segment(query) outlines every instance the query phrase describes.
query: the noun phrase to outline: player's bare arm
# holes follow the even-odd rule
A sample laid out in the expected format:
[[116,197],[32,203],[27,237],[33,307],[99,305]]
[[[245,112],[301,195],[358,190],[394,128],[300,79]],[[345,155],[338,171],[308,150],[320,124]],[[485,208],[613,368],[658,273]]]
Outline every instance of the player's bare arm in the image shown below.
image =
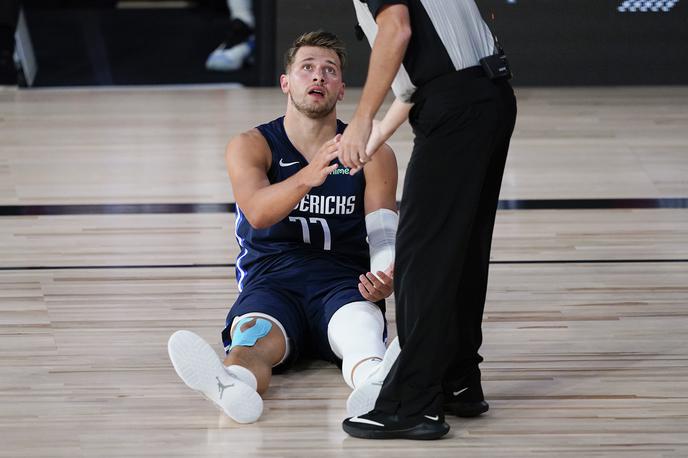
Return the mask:
[[378,148],[373,160],[364,167],[366,182],[364,201],[366,216],[366,224],[369,231],[369,242],[371,246],[371,271],[360,275],[358,289],[367,300],[375,302],[390,296],[393,291],[393,263],[394,237],[397,221],[396,208],[397,166],[395,155],[388,145],[384,144]]
[[267,174],[271,164],[271,156],[269,147],[265,139],[255,128],[234,138],[228,145],[226,151],[226,163],[236,202],[252,226],[257,229],[266,228],[285,218],[311,188],[321,185],[327,177],[338,165],[330,163],[337,157],[337,137],[325,143],[308,165],[295,175],[279,183],[270,184]]
[[408,118],[409,113],[413,104],[404,102],[397,98],[394,101],[381,121],[374,120],[370,137],[366,146],[366,154],[370,159],[380,148]]

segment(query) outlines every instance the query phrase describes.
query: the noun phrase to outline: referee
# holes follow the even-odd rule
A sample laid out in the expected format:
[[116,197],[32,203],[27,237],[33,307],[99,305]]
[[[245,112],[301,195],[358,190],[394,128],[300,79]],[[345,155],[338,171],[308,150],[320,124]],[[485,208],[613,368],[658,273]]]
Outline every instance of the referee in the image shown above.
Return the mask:
[[[359,104],[340,144],[340,160],[345,166],[360,170],[370,158],[366,151],[374,151],[370,144],[384,142],[408,116],[416,139],[406,173],[396,245],[395,287],[397,327],[401,351],[388,374],[372,411],[346,419],[342,425],[349,435],[364,438],[438,439],[449,431],[443,413],[467,417],[479,415],[488,409],[481,389],[478,351],[482,341],[481,325],[487,286],[491,242],[503,171],[516,116],[516,101],[507,76],[482,65],[482,59],[498,53],[499,48],[473,0],[354,0],[357,18],[372,47],[369,69]],[[372,121],[391,85],[397,99],[381,123]]]

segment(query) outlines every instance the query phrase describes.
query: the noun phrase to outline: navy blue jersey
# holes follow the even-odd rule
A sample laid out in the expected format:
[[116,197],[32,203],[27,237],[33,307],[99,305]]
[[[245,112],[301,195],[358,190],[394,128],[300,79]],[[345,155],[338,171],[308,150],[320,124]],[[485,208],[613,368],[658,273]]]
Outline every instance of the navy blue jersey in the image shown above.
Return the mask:
[[[341,165],[328,176],[322,185],[311,189],[301,200],[286,218],[265,229],[256,229],[251,226],[238,206],[235,232],[241,250],[236,261],[236,274],[240,292],[253,279],[263,273],[286,268],[303,270],[305,280],[308,274],[308,260],[314,257],[330,259],[333,264],[351,271],[353,276],[369,271],[369,256],[365,225],[364,194],[365,182],[364,173],[349,175],[349,169]],[[284,181],[308,165],[307,159],[291,144],[284,128],[284,116],[257,127],[265,138],[271,151],[272,159],[267,175],[271,184]],[[337,119],[337,132],[342,133],[347,125]]]

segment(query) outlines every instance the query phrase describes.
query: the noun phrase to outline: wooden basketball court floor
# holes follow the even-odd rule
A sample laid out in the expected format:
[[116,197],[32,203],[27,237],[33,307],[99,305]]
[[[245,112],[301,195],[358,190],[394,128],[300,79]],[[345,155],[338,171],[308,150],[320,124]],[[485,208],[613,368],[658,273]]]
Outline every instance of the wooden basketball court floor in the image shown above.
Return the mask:
[[[492,410],[478,419],[447,418],[452,430],[445,439],[433,442],[367,441],[348,438],[341,429],[348,389],[334,365],[303,363],[299,370],[275,377],[265,400],[265,415],[254,425],[238,426],[178,380],[166,354],[166,340],[175,329],[192,329],[221,349],[219,335],[227,309],[237,295],[232,266],[237,250],[233,235],[232,192],[223,166],[223,147],[232,135],[282,114],[285,100],[277,89],[161,89],[0,91],[0,457],[149,456],[486,456],[624,456],[688,456],[688,87],[630,88],[518,89],[519,116],[505,175],[495,233],[484,327],[484,388]],[[401,178],[411,150],[411,131],[405,125],[390,142],[398,155]],[[350,90],[338,113],[343,120],[350,119],[359,90]]]

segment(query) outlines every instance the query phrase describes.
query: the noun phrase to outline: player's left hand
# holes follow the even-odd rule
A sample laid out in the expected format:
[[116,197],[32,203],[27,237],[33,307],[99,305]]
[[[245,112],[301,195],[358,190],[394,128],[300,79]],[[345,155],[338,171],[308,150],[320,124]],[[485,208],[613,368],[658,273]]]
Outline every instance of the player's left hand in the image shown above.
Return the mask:
[[359,116],[355,116],[345,130],[339,143],[339,154],[338,152],[339,161],[346,167],[351,168],[351,176],[361,169],[369,159],[366,153],[366,146],[372,130],[372,119],[364,118]]
[[366,300],[374,302],[384,299],[390,296],[394,292],[393,279],[393,269],[386,272],[378,271],[376,275],[371,272],[359,276],[360,282],[358,286],[359,291]]

